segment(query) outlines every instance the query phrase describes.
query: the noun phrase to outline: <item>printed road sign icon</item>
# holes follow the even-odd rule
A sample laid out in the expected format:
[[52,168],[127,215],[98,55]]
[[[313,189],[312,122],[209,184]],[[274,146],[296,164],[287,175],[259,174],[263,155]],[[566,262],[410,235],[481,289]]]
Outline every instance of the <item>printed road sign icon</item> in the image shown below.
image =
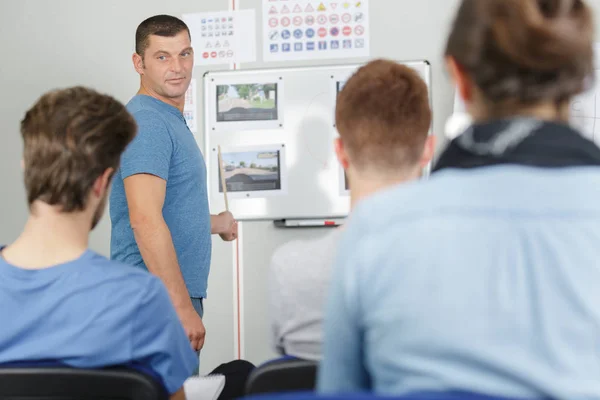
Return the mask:
[[357,25],[359,26],[356,26],[354,31],[357,36],[360,36],[364,34],[364,27],[361,25]]

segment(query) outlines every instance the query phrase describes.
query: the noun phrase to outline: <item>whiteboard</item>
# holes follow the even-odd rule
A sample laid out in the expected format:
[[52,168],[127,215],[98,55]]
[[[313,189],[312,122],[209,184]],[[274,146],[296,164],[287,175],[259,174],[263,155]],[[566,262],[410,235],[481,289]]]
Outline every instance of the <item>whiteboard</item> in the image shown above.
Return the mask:
[[[338,135],[335,126],[335,106],[338,89],[362,64],[347,65],[208,72],[203,76],[204,105],[204,147],[207,166],[209,199],[212,213],[226,209],[219,166],[219,147],[222,154],[229,208],[237,220],[271,220],[305,218],[342,218],[348,215],[350,207],[349,193],[345,184],[345,175],[335,156],[333,142]],[[431,103],[431,71],[428,61],[401,62],[415,69],[427,84]],[[424,173],[425,178],[429,173],[429,166]]]

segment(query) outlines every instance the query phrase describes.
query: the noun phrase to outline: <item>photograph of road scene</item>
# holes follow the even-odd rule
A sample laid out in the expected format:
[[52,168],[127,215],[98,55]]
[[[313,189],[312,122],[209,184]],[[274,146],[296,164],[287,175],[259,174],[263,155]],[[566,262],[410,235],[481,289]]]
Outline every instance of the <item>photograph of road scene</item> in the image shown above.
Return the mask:
[[[246,152],[222,153],[223,167],[227,189],[228,193],[229,192],[273,191],[272,190],[281,190],[280,156],[280,151],[250,151]],[[219,174],[219,191],[222,192],[221,178]]]
[[217,85],[217,122],[261,121],[270,121],[278,119],[277,100],[277,83],[271,83],[267,84],[250,84],[228,85]]

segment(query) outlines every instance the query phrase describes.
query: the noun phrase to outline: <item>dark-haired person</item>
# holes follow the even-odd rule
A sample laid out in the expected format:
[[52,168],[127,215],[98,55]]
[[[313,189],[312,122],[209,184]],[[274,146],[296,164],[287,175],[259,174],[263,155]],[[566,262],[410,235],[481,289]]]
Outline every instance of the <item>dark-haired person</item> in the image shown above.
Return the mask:
[[584,82],[593,75],[593,22],[591,9],[581,0],[463,0],[448,39],[446,57],[460,93],[475,123],[449,144],[439,159],[431,179],[424,184],[402,187],[371,197],[356,208],[344,234],[334,268],[333,285],[325,319],[324,357],[318,380],[319,392],[340,392],[366,390],[396,395],[412,392],[458,391],[487,396],[529,399],[541,398],[600,399],[600,360],[598,353],[600,314],[600,149],[567,125],[570,99],[584,89]]
[[0,249],[0,364],[16,362],[56,362],[79,368],[96,368],[118,365],[138,365],[153,370],[160,378],[173,399],[185,399],[182,385],[198,366],[198,359],[183,328],[162,282],[147,272],[105,258],[88,249],[89,234],[103,215],[110,183],[118,166],[121,154],[137,133],[135,121],[122,104],[110,97],[82,87],[76,87],[50,92],[41,97],[26,114],[21,123],[21,132],[24,143],[24,178],[30,214],[23,231],[13,243]]
[[[338,97],[336,108],[336,124],[340,136],[335,143],[337,156],[349,180],[352,206],[369,196],[392,186],[419,178],[424,167],[430,162],[434,147],[434,138],[428,134],[431,123],[431,113],[427,86],[414,69],[386,60],[375,60],[362,67],[350,78]],[[271,320],[274,348],[281,354],[309,360],[320,360],[322,356],[323,311],[330,281],[331,266],[341,231],[340,227],[320,239],[289,242],[276,251],[271,262],[269,295],[270,299]]]
[[110,197],[110,214],[112,223],[111,242],[111,258],[149,270],[164,282],[179,316],[194,348],[199,351],[204,344],[205,328],[201,318],[203,314],[203,301],[207,293],[207,282],[211,258],[211,234],[218,234],[228,242],[237,237],[237,224],[230,212],[224,212],[218,215],[209,215],[205,162],[193,134],[189,129],[183,115],[185,94],[191,82],[194,58],[189,29],[184,22],[174,16],[158,15],[147,19],[138,26],[136,33],[136,49],[132,62],[140,77],[140,89],[127,105],[139,127],[138,135],[123,154]]

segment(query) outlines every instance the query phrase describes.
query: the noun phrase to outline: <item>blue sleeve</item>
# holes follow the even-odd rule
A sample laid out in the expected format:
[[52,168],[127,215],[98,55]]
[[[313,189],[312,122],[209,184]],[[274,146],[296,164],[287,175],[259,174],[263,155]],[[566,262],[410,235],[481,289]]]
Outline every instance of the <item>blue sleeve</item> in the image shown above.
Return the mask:
[[165,287],[158,278],[151,276],[135,317],[133,337],[133,350],[132,359],[148,368],[161,377],[163,383],[170,394],[174,393],[182,387],[186,379],[192,375],[199,363],[198,356],[192,347],[172,304]]
[[358,285],[360,281],[357,277],[360,252],[360,244],[359,227],[347,227],[340,244],[335,262],[326,308],[324,322],[324,330],[323,359],[320,365],[318,376],[317,388],[320,393],[348,393],[366,390],[370,388],[370,380],[368,372],[364,366],[363,347],[364,346],[359,290]]
[[138,131],[136,136],[132,142],[128,145],[121,158],[121,163],[120,167],[121,179],[137,174],[151,174],[168,181],[170,163],[173,150],[173,144],[166,123],[156,112],[149,110],[141,110],[134,113],[133,115],[138,126]]

